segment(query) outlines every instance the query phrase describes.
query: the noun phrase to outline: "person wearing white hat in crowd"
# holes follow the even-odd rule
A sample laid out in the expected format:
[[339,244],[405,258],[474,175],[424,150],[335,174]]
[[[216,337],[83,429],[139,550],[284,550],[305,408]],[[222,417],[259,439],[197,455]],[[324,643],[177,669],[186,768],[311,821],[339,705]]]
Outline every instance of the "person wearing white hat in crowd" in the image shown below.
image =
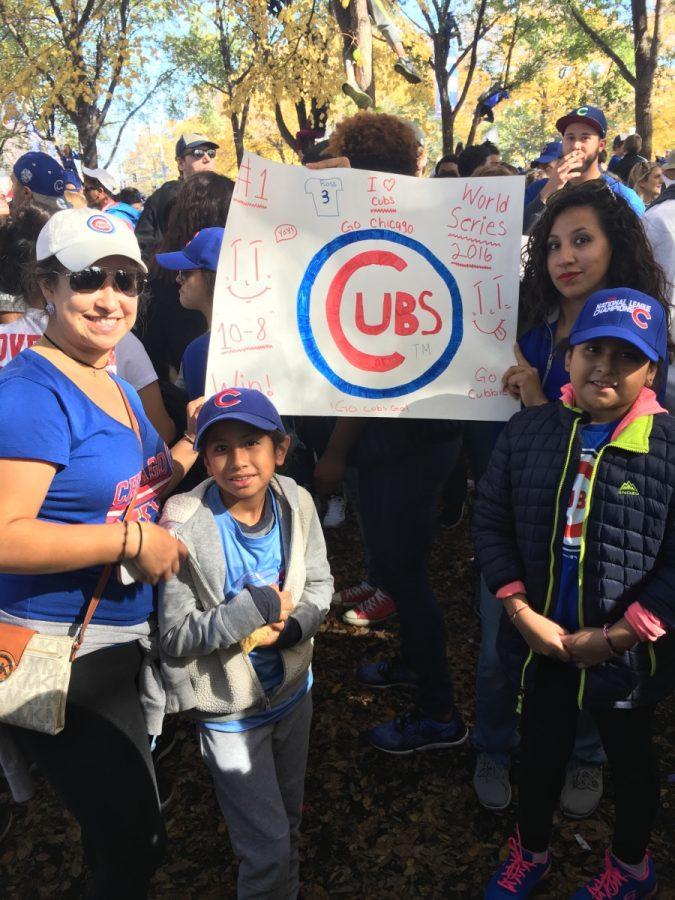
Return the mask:
[[103,211],[117,202],[115,196],[117,187],[114,177],[106,170],[102,168],[89,168],[82,165],[82,171],[84,178],[84,193],[89,207]]
[[138,641],[147,637],[154,610],[153,585],[176,572],[186,549],[169,533],[155,524],[161,493],[171,487],[196,458],[191,439],[179,441],[170,452],[145,415],[139,397],[130,385],[106,371],[110,351],[133,326],[146,271],[134,233],[124,223],[101,212],[82,209],[61,211],[50,218],[37,237],[35,275],[45,298],[49,321],[43,337],[0,371],[0,621],[48,634],[74,635],[105,567],[132,562],[136,582],[111,576],[101,590],[101,599],[72,666],[63,730],[57,736],[4,724],[3,741],[8,733],[29,761],[35,762],[79,823],[91,880],[88,897],[143,897],[163,854],[164,836],[147,734],[162,731],[158,723],[144,720],[136,686],[143,658]]
[[136,233],[144,257],[149,263],[166,229],[170,211],[180,188],[186,179],[195,174],[215,170],[215,160],[219,145],[204,135],[193,133],[183,133],[175,145],[175,157],[179,175],[177,179],[167,181],[148,198],[137,226]]

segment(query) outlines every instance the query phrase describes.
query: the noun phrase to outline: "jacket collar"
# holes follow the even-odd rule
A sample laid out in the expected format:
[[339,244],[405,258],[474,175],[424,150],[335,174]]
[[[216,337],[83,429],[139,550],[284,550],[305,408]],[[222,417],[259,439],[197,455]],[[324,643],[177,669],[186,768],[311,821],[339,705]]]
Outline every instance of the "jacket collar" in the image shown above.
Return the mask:
[[[618,424],[611,437],[611,443],[636,452],[648,452],[653,415],[669,412],[658,401],[653,390],[643,387],[635,402]],[[562,387],[560,399],[565,406],[578,412],[582,412],[576,405],[576,399],[573,385],[569,383]]]
[[[163,522],[169,521],[174,525],[182,525],[192,518],[205,503],[205,497],[208,490],[214,483],[214,479],[209,477],[187,493],[174,495],[167,501]],[[279,475],[274,475],[269,485],[278,497],[283,497],[294,511],[298,509],[299,501],[297,484],[290,477]]]

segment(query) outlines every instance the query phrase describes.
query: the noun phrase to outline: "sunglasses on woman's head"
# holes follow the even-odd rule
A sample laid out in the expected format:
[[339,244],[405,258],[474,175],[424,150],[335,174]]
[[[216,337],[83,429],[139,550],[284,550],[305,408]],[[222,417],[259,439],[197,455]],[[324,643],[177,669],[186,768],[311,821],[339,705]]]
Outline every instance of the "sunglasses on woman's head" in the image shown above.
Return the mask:
[[70,288],[76,293],[92,293],[102,288],[109,276],[112,278],[114,287],[120,292],[128,296],[136,296],[142,293],[146,284],[146,276],[138,270],[114,269],[106,269],[96,266],[91,266],[79,271],[73,272],[56,272],[52,274],[62,275],[68,277]]
[[187,151],[185,155],[191,155],[196,159],[200,159],[207,156],[211,159],[214,159],[217,151],[213,148],[204,149],[202,148],[195,148]]

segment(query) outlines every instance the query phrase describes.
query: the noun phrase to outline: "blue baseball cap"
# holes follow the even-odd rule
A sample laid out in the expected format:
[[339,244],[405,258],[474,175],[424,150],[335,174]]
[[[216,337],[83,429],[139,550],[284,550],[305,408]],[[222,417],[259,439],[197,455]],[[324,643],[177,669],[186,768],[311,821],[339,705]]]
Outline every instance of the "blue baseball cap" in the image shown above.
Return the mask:
[[541,165],[545,165],[561,157],[562,153],[562,141],[554,141],[546,144],[542,150],[538,158],[531,160],[531,166],[534,167]]
[[667,320],[663,306],[653,297],[631,288],[615,288],[596,292],[590,296],[573,325],[569,337],[569,342],[572,346],[598,338],[612,337],[627,341],[636,347],[653,362],[667,359]]
[[557,120],[556,127],[559,132],[564,135],[567,126],[575,122],[584,123],[592,126],[599,134],[600,138],[605,138],[607,131],[607,122],[604,114],[601,109],[591,106],[581,106],[571,111],[571,112]]
[[82,190],[83,184],[77,172],[70,170],[64,170],[64,181],[65,189],[78,191]]
[[194,445],[196,450],[201,449],[200,444],[208,428],[216,422],[226,419],[245,422],[261,430],[268,432],[279,431],[285,434],[285,428],[278,412],[270,400],[260,391],[241,387],[226,389],[212,396],[203,404],[198,415],[195,441]]
[[156,254],[156,261],[162,267],[173,271],[204,269],[216,271],[225,228],[219,227],[211,227],[200,230],[191,241],[180,251]]
[[33,151],[22,155],[15,163],[13,167],[13,173],[20,184],[30,189],[34,193],[49,197],[63,198],[65,183],[64,177],[65,173],[61,165],[52,157],[42,152]]

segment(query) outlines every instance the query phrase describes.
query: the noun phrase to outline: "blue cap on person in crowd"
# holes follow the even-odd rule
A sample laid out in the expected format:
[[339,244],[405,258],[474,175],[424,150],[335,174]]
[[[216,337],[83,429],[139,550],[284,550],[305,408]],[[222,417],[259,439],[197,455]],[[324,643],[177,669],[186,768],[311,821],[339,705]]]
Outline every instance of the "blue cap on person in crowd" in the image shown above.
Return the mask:
[[27,187],[34,193],[49,197],[63,198],[65,184],[64,177],[65,173],[60,164],[52,157],[42,152],[31,151],[18,158],[13,167],[13,172],[18,182]]
[[590,296],[573,325],[569,337],[569,342],[572,346],[595,339],[611,337],[627,341],[637,348],[653,362],[667,359],[667,322],[664,308],[656,299],[635,289],[621,287],[595,292]]
[[545,165],[561,157],[562,153],[562,141],[554,141],[546,144],[542,150],[538,158],[531,160],[531,166],[534,167],[541,165]]
[[568,125],[576,122],[588,124],[598,132],[601,138],[605,138],[608,125],[604,114],[601,109],[591,106],[582,106],[573,110],[556,121],[556,128],[563,135]]
[[64,170],[64,185],[66,190],[78,191],[82,190],[83,184],[77,172],[70,170]]
[[285,428],[278,412],[270,400],[260,391],[241,387],[225,389],[209,398],[200,409],[197,420],[196,434],[194,446],[196,450],[201,449],[200,443],[208,428],[215,423],[226,419],[245,422],[263,431],[269,432],[278,431],[285,433]]
[[162,267],[173,271],[186,270],[205,269],[213,271],[217,270],[219,256],[225,229],[221,227],[211,227],[200,230],[191,241],[180,251],[156,254],[156,261]]

